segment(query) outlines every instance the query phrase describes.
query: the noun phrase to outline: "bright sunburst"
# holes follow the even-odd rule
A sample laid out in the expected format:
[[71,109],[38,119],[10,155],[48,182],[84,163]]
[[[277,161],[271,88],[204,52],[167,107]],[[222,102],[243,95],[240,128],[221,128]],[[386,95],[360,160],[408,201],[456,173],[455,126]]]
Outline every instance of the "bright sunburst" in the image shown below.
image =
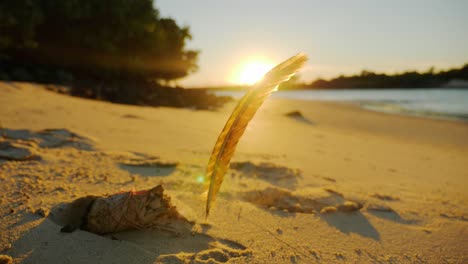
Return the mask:
[[274,65],[270,63],[264,61],[258,60],[250,60],[240,66],[237,75],[234,79],[234,82],[244,85],[249,85],[253,84],[262,78],[268,71],[274,67]]

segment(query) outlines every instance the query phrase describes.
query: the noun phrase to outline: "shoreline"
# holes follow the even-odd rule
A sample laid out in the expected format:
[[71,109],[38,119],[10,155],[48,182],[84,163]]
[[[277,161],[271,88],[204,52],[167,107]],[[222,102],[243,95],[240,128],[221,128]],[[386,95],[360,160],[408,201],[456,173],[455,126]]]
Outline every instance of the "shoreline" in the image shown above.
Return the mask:
[[[468,93],[461,95],[463,99],[457,98],[459,100],[455,106],[448,103],[444,102],[445,105],[440,105],[441,102],[434,101],[429,101],[425,102],[424,100],[442,100],[437,98],[421,99],[427,96],[421,94],[420,92],[431,90],[437,93],[441,93],[449,91],[456,91],[463,94],[464,89],[445,89],[435,88],[433,89],[407,89],[403,90],[397,89],[362,89],[358,90],[354,89],[344,89],[332,90],[328,89],[318,90],[313,90],[305,89],[301,90],[281,91],[272,94],[271,99],[287,99],[314,102],[351,103],[358,106],[363,109],[390,114],[396,114],[408,116],[414,116],[440,120],[446,120],[468,122],[468,111],[463,107],[464,99],[468,105]],[[240,98],[244,92],[242,91],[229,92],[220,91],[212,93],[223,96],[231,96],[236,99]],[[411,99],[405,98],[404,96],[414,96],[417,98]],[[395,94],[394,91],[401,91],[401,95]],[[407,95],[408,91],[411,93],[417,93]],[[365,95],[359,95],[362,91]],[[428,108],[432,104],[436,104],[434,105]]]

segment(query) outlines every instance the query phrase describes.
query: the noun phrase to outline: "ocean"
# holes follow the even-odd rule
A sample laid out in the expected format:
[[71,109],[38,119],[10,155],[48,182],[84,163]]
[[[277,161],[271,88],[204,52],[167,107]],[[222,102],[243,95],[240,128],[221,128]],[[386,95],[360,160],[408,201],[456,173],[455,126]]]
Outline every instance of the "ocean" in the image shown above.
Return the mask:
[[[354,103],[366,109],[382,112],[399,114],[423,116],[432,118],[458,120],[468,122],[468,89],[461,89],[435,88],[433,89],[364,89],[342,90],[334,90],[330,89],[324,90],[307,90],[279,91],[272,94],[272,98],[278,98],[304,100],[347,102]],[[246,92],[236,91],[216,91],[215,95],[225,95],[239,98]]]

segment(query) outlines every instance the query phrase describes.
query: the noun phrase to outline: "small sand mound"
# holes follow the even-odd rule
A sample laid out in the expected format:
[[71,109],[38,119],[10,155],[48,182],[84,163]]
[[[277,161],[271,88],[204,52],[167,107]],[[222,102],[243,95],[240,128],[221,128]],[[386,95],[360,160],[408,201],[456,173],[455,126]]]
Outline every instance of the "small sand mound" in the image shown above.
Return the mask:
[[292,190],[295,189],[298,183],[298,180],[302,178],[300,170],[277,165],[272,163],[263,163],[255,164],[251,162],[247,161],[248,162],[232,162],[230,166],[231,168],[240,172],[242,176],[255,177],[266,181],[274,185]]
[[13,160],[18,161],[35,160],[39,160],[40,158],[36,153],[37,145],[33,142],[29,142],[21,140],[3,140],[2,142],[0,138],[0,159]]
[[354,201],[348,201],[336,192],[327,191],[319,188],[302,191],[301,194],[282,189],[274,188],[269,187],[263,190],[250,191],[242,194],[244,199],[258,206],[272,210],[285,211],[292,213],[314,213],[319,212],[323,213],[344,212],[348,213],[360,210],[363,206],[359,203]]
[[178,161],[163,160],[156,156],[151,155],[142,153],[135,153],[121,152],[119,153],[106,153],[109,155],[115,160],[120,168],[129,172],[133,174],[137,174],[143,176],[169,176],[173,172],[174,172],[179,163]]
[[288,117],[296,120],[297,121],[313,125],[314,123],[305,117],[304,116],[301,111],[296,110],[283,114]]
[[397,197],[389,195],[382,194],[376,193],[372,194],[370,196],[377,199],[385,201],[398,201],[401,200]]
[[445,218],[450,219],[464,221],[468,221],[468,217],[466,217],[463,215],[457,215],[444,213],[440,213],[440,216]]
[[0,133],[0,159],[20,161],[35,160],[39,160],[42,158],[39,154],[41,148],[54,148],[66,146],[71,146],[83,150],[93,150],[93,141],[90,139],[79,135],[64,129],[48,129],[36,132],[22,129],[17,130],[1,128]]
[[140,153],[122,153],[119,155],[114,155],[113,158],[119,163],[124,165],[131,166],[152,167],[150,166],[159,167],[176,167],[180,162],[176,161],[163,160],[156,156]]
[[371,203],[366,206],[366,210],[370,211],[385,212],[394,212],[394,210],[390,207],[386,205],[380,204]]
[[143,120],[144,118],[140,116],[132,114],[123,114],[125,115],[121,115],[121,118],[135,119],[139,119]]
[[93,150],[94,141],[90,138],[83,136],[77,134],[66,129],[47,129],[35,132],[28,130],[20,129],[16,130],[12,129],[2,129],[2,134],[5,140],[21,140],[29,142],[35,142],[39,147],[44,148],[55,148],[65,146],[71,146],[83,150]]

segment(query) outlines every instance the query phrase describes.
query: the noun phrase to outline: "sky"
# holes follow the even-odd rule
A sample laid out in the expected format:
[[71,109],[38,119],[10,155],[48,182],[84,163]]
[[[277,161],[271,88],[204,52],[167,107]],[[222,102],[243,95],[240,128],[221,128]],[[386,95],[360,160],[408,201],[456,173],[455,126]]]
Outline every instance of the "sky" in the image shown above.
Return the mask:
[[391,73],[413,70],[425,71],[433,66],[437,69],[446,69],[452,67],[458,67],[468,62],[468,0],[333,0],[327,1],[319,0],[155,0],[155,5],[159,9],[161,16],[174,18],[180,26],[189,26],[193,37],[187,48],[200,50],[198,71],[181,80],[179,84],[190,87],[237,84],[241,81],[239,75],[247,61],[262,61],[269,64],[276,64],[300,52],[306,53],[309,57],[309,62],[299,74],[302,81],[310,82],[317,78],[330,78],[343,74],[359,73],[363,70]]

